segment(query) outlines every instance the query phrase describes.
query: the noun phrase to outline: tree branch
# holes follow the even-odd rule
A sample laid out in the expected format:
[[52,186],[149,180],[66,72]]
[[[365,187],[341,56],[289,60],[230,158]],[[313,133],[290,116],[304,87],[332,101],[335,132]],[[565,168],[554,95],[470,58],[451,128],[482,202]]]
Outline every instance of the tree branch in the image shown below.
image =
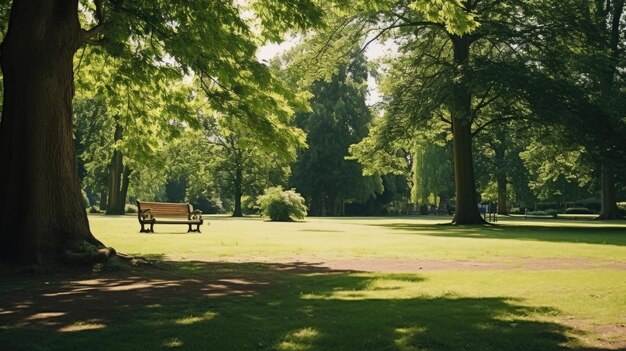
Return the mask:
[[478,127],[473,133],[472,131],[472,137],[476,136],[477,135],[487,127],[495,123],[504,122],[517,119],[523,120],[524,119],[529,119],[527,118],[521,117],[510,115],[512,116],[505,116],[497,118],[492,119]]
[[97,22],[95,26],[87,30],[83,30],[83,42],[90,43],[94,43],[93,38],[100,34],[105,24],[105,19],[103,5],[103,0],[94,0],[95,8],[95,12],[94,16]]

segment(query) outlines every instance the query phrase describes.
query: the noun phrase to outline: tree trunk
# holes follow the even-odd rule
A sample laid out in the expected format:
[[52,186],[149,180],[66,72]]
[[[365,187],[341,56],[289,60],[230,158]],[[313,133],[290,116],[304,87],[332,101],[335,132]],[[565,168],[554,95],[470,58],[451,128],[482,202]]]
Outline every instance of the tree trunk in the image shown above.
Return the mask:
[[310,201],[310,205],[309,216],[321,216],[322,214],[323,203],[322,198],[321,196],[312,196],[311,200]]
[[497,195],[497,213],[501,215],[508,215],[507,192],[507,177],[505,161],[506,147],[505,145],[506,141],[504,135],[499,135],[499,143],[494,146],[496,169]]
[[38,264],[58,260],[61,254],[73,243],[81,240],[103,247],[91,234],[81,193],[72,134],[72,101],[74,93],[73,74],[73,56],[82,43],[82,32],[78,19],[78,0],[37,0],[25,1],[13,0],[7,35],[2,43],[0,64],[4,75],[4,91],[2,117],[0,124],[0,163],[3,169],[0,175],[0,261],[9,263]]
[[497,213],[501,215],[508,215],[507,192],[507,181],[506,176],[497,176],[497,196],[498,198]]
[[471,121],[471,95],[470,90],[464,80],[464,70],[469,61],[470,40],[466,37],[453,36],[452,40],[454,52],[454,63],[458,70],[452,90],[451,114],[452,118],[454,164],[456,193],[456,209],[453,223],[461,225],[470,224],[483,224],[484,221],[479,212],[476,191],[473,164]]
[[337,214],[337,203],[336,196],[334,195],[329,195],[326,200],[326,204],[325,205],[326,211],[325,216],[336,216]]
[[447,215],[448,213],[448,205],[449,199],[448,195],[444,193],[445,194],[440,194],[439,198],[439,202],[437,212],[438,215]]
[[[106,215],[124,215],[125,196],[122,193],[122,177],[124,172],[123,157],[123,153],[119,150],[115,149],[109,165],[109,178],[108,193],[109,195],[107,205]],[[116,123],[114,137],[115,142],[122,140],[123,134],[123,127],[118,123]]]
[[237,169],[235,170],[234,189],[235,187],[234,196],[235,196],[233,217],[243,217],[241,201],[242,195],[242,185],[243,179],[241,166],[237,165]]
[[[621,33],[621,20],[624,9],[624,0],[616,0],[613,4],[611,24],[609,28],[610,39],[609,44],[609,48],[611,52],[611,63],[607,66],[600,82],[600,89],[605,101],[611,101],[614,97],[615,89],[614,85],[617,68],[619,64],[619,48]],[[620,215],[616,200],[615,181],[615,176],[614,171],[610,169],[603,164],[601,168],[601,212],[597,219],[610,220],[619,219]],[[604,15],[600,21],[605,21],[606,15]],[[616,115],[612,118],[618,118]]]
[[106,210],[107,204],[107,198],[108,198],[106,190],[102,190],[100,195],[99,208],[102,212],[102,210]]
[[124,209],[124,213],[125,211],[126,201],[128,192],[130,177],[132,170],[127,166],[125,166],[124,169],[122,177],[122,181],[120,193],[118,206],[119,206]]
[[615,177],[613,172],[606,167],[602,165],[601,174],[601,212],[597,219],[608,220],[620,219],[621,217],[617,206],[615,186]]

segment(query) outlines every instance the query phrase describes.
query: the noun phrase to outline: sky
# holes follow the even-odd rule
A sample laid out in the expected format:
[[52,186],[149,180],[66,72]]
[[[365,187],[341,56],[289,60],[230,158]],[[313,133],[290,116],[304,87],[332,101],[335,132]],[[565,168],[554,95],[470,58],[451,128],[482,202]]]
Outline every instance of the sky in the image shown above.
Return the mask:
[[[292,48],[300,42],[301,38],[300,36],[295,36],[297,37],[290,38],[281,43],[270,43],[263,46],[257,51],[257,59],[261,62],[266,62]],[[368,61],[376,60],[388,56],[394,55],[396,51],[396,46],[392,43],[382,43],[378,41],[373,41],[368,47],[365,52]],[[375,79],[371,75],[368,79],[368,87],[369,93],[367,99],[367,104],[370,106],[374,105],[382,101],[382,97]]]

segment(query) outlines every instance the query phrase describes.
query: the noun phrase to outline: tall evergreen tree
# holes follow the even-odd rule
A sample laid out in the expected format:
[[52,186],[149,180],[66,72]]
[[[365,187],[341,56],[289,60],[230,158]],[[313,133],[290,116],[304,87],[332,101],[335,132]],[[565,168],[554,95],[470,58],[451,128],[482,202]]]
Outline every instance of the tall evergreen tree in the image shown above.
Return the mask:
[[294,166],[291,182],[308,201],[311,215],[343,215],[346,201],[364,201],[382,190],[380,176],[362,176],[362,167],[355,161],[345,159],[348,154],[349,146],[359,141],[366,136],[372,116],[366,104],[367,82],[368,73],[363,54],[359,56],[348,64],[342,65],[329,81],[316,81],[312,87],[311,112],[296,115],[296,124],[307,133],[308,148],[300,153]]

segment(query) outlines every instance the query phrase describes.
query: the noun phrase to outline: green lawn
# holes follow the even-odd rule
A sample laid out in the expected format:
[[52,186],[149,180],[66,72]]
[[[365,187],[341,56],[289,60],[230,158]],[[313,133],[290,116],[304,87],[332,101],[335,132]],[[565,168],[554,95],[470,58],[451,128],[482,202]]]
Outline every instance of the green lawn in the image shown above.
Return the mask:
[[158,260],[153,266],[123,267],[119,271],[83,272],[61,272],[42,275],[5,275],[0,283],[0,350],[157,350],[161,349],[208,350],[553,350],[557,349],[604,350],[626,349],[626,222],[509,219],[491,227],[457,227],[443,225],[449,218],[309,218],[303,223],[270,223],[257,218],[236,219],[210,216],[202,234],[185,234],[185,226],[156,226],[157,234],[139,234],[136,217],[91,216],[92,229],[99,239],[123,252]]

